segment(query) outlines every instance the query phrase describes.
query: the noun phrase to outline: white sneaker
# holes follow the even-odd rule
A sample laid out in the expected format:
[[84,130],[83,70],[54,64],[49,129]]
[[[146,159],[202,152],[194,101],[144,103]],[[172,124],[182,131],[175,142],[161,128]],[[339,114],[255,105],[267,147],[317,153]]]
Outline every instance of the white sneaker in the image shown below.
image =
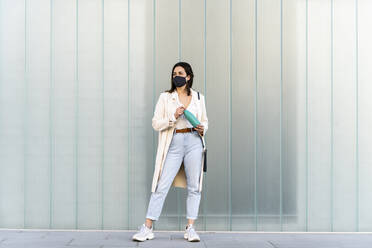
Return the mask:
[[190,224],[186,226],[185,231],[184,238],[191,242],[195,242],[196,240],[196,242],[200,241],[200,237],[199,236],[196,232],[192,224]]
[[153,225],[150,230],[145,224],[143,224],[137,228],[140,230],[137,233],[132,236],[132,240],[141,241],[146,241],[148,239],[150,240],[154,238],[155,236],[153,232]]

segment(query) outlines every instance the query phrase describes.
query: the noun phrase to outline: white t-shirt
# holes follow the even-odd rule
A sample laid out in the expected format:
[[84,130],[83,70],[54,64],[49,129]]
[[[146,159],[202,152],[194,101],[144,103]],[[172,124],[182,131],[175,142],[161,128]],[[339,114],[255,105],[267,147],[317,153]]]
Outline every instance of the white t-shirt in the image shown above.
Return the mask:
[[[185,114],[183,114],[178,117],[178,118],[175,125],[176,129],[191,128],[193,127],[191,123],[188,121],[184,115]],[[186,109],[196,116],[197,110],[197,108],[195,100],[193,94],[191,93],[192,98],[191,99],[190,103]],[[184,106],[185,107],[180,101],[177,92],[176,97],[176,99],[178,107],[180,106]],[[173,113],[172,118],[174,120],[176,120]]]

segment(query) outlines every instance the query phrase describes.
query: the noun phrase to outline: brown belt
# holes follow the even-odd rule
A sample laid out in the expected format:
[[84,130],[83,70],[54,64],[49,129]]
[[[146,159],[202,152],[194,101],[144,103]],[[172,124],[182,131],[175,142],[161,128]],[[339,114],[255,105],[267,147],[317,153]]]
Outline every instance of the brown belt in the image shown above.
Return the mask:
[[195,131],[197,130],[194,128],[185,128],[183,129],[175,129],[175,132],[178,133],[183,133]]

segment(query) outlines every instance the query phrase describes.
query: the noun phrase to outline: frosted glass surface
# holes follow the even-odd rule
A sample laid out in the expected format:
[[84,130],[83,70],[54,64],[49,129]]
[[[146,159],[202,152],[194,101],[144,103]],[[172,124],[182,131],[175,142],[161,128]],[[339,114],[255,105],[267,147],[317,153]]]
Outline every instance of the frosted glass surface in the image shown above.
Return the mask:
[[[0,228],[101,229],[133,230],[143,223],[150,197],[158,137],[151,124],[155,104],[161,92],[170,88],[171,68],[177,61],[185,61],[191,63],[195,75],[193,88],[205,94],[209,125],[206,141],[208,150],[208,171],[204,175],[202,196],[197,224],[199,230],[247,231],[372,231],[372,153],[372,98],[371,71],[372,65],[371,0],[82,0],[0,0]],[[186,189],[170,187],[159,221],[154,223],[156,230],[183,230],[186,223]]]

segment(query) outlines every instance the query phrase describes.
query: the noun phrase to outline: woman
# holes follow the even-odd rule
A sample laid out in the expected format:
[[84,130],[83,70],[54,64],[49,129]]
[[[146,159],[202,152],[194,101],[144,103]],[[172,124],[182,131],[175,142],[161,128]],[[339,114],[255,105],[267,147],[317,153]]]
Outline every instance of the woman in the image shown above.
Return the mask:
[[[185,62],[179,62],[173,66],[171,78],[171,89],[162,93],[161,94],[155,108],[152,124],[153,128],[159,132],[159,137],[155,168],[152,186],[152,192],[147,211],[145,223],[140,226],[140,230],[133,236],[133,240],[142,241],[154,238],[152,222],[158,220],[163,206],[164,201],[171,185],[178,187],[186,187],[186,181],[188,190],[187,201],[187,214],[188,224],[185,229],[184,238],[190,241],[201,241],[193,226],[194,222],[197,218],[201,195],[203,172],[203,149],[205,149],[205,144],[204,137],[208,128],[208,121],[205,104],[204,96],[196,91],[192,89],[193,79],[194,75],[191,66]],[[201,123],[194,128],[192,125],[185,117],[183,113],[185,109],[191,112]]]

